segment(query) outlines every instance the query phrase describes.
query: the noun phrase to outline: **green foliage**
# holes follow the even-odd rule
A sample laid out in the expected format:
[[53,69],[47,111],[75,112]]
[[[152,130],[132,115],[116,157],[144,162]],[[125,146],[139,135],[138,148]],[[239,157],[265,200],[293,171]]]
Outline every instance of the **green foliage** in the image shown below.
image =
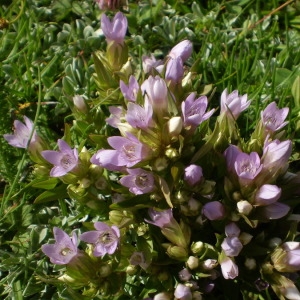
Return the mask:
[[[247,93],[252,101],[250,111],[238,122],[243,134],[249,135],[259,117],[259,111],[274,99],[281,106],[288,106],[291,110],[288,130],[295,143],[295,165],[299,159],[300,129],[300,34],[299,1],[295,1],[260,21],[283,3],[277,0],[267,1],[252,0],[234,1],[200,1],[151,0],[145,1],[130,1],[124,11],[128,16],[130,39],[127,44],[134,62],[152,51],[158,59],[165,56],[174,45],[183,39],[190,39],[194,46],[194,55],[186,63],[202,76],[197,86],[213,87],[217,97],[226,86],[229,90],[238,89],[241,95]],[[0,16],[9,22],[8,27],[0,29],[0,134],[11,133],[14,119],[22,120],[23,114],[34,120],[42,137],[53,144],[64,135],[65,123],[71,128],[68,133],[79,145],[85,138],[91,146],[106,147],[105,133],[110,130],[105,125],[105,119],[109,114],[106,105],[112,102],[119,103],[115,91],[122,74],[105,74],[102,69],[103,61],[97,57],[97,50],[103,50],[106,44],[103,35],[99,34],[101,12],[94,1],[50,0],[4,1],[0,2]],[[86,197],[86,201],[92,199],[88,206],[76,206],[74,199],[70,199],[66,186],[52,179],[48,180],[43,177],[33,180],[32,170],[34,166],[23,149],[12,148],[2,139],[0,145],[0,299],[84,299],[73,290],[66,288],[49,274],[59,275],[60,267],[51,266],[40,250],[41,244],[46,243],[53,237],[49,227],[58,226],[69,232],[76,227],[80,233],[82,223],[107,218],[108,210],[107,194],[97,195],[104,201],[95,205],[93,190]],[[83,95],[93,103],[94,121],[83,119],[73,125],[72,97],[76,94]],[[144,298],[155,292],[146,278],[139,278],[144,290],[132,285],[127,287],[128,295],[117,299]],[[145,207],[143,196],[137,196],[112,205],[111,209],[128,209],[135,203],[136,208]],[[99,84],[93,75],[95,73],[116,86],[109,95],[97,91]],[[144,238],[137,238],[136,242],[139,248],[147,253],[154,251]],[[209,142],[197,152],[196,161],[211,150]],[[248,299],[260,299],[258,294],[251,294]],[[257,252],[264,252],[266,248],[258,246]],[[86,299],[91,299],[90,291],[86,291]],[[170,203],[168,192],[164,190],[165,196]],[[110,178],[110,185],[114,185],[115,179]],[[216,107],[220,104],[212,101],[211,105]],[[77,190],[72,191],[75,199]],[[238,292],[238,286],[231,287]]]

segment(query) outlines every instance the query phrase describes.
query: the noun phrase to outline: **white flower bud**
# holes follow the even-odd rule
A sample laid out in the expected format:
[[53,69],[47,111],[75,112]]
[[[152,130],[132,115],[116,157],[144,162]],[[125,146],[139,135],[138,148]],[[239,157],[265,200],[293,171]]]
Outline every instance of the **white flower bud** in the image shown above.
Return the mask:
[[237,205],[238,212],[245,215],[249,215],[249,214],[252,210],[253,208],[251,204],[247,201],[246,200],[242,200],[238,202]]

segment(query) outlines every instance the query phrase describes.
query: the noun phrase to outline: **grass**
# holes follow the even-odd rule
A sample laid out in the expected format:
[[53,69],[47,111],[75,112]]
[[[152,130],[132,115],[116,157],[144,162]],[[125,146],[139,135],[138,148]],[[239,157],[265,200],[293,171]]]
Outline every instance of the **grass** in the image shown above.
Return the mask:
[[[190,39],[194,46],[194,52],[188,62],[200,76],[194,87],[198,92],[208,91],[215,94],[211,100],[211,107],[217,107],[220,94],[226,87],[231,91],[236,89],[242,94],[247,93],[252,102],[250,109],[239,121],[243,136],[247,139],[259,117],[259,111],[272,101],[276,101],[280,107],[288,106],[290,110],[288,132],[294,143],[293,167],[298,168],[300,133],[299,117],[300,109],[299,89],[300,63],[300,22],[299,15],[300,7],[298,1],[264,1],[254,0],[232,1],[206,1],[204,5],[198,1],[129,1],[128,14],[130,36],[128,44],[133,60],[138,62],[143,54],[154,53],[157,58],[164,57],[176,43],[184,39]],[[69,132],[79,144],[83,141],[73,127],[70,106],[73,95],[80,94],[97,101],[97,87],[92,75],[94,71],[93,52],[105,48],[105,38],[95,33],[100,27],[100,12],[93,1],[49,0],[2,0],[0,4],[0,16],[9,22],[7,27],[0,30],[0,97],[1,101],[0,124],[0,134],[11,132],[13,121],[25,115],[34,120],[42,136],[54,145],[57,139]],[[30,184],[34,179],[32,163],[23,149],[12,148],[2,138],[0,144],[0,189],[1,193],[0,220],[0,294],[3,299],[76,299],[67,288],[52,286],[56,281],[53,275],[59,274],[59,267],[49,265],[40,250],[41,244],[46,243],[52,235],[50,227],[75,228],[89,216],[94,217],[94,213],[88,208],[77,207],[71,199],[34,204],[35,199],[44,191]]]

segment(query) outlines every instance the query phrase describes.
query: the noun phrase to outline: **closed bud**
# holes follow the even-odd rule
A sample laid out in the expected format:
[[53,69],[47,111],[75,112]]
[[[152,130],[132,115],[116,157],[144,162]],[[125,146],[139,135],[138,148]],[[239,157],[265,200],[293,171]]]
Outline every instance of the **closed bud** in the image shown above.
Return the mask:
[[133,223],[133,216],[131,212],[127,211],[111,210],[109,213],[109,219],[112,224],[118,225],[119,228],[126,226]]
[[199,241],[192,243],[191,248],[192,253],[196,255],[198,255],[202,253],[203,251],[204,249],[205,251],[205,246],[203,242]]
[[168,158],[173,159],[178,158],[180,155],[177,149],[172,148],[168,148],[165,152],[165,154]]
[[172,258],[181,261],[185,261],[187,258],[188,253],[186,249],[182,247],[178,246],[169,246],[167,250],[167,254]]
[[242,200],[238,202],[237,205],[238,212],[244,215],[249,215],[253,208],[251,204],[247,201],[246,200]]
[[170,137],[177,137],[180,133],[182,129],[183,125],[183,123],[181,117],[174,117],[170,119],[167,124],[168,132]]
[[131,276],[135,275],[138,271],[138,270],[137,266],[132,265],[128,265],[130,266],[127,266],[126,271],[127,274]]
[[170,294],[165,292],[161,292],[163,293],[156,294],[153,299],[154,300],[172,300],[172,298]]
[[191,270],[198,268],[199,264],[199,260],[198,258],[194,256],[190,256],[187,261],[186,264]]

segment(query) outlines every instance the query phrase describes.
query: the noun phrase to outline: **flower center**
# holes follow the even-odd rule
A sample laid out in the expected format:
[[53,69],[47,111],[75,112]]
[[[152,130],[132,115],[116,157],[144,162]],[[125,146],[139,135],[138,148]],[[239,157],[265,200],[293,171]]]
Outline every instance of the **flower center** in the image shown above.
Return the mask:
[[115,241],[114,235],[110,232],[105,232],[101,234],[98,239],[98,243],[107,245],[108,244],[109,244]]
[[63,248],[60,252],[60,253],[62,256],[66,256],[73,253],[73,252],[70,248],[66,247],[67,248]]
[[127,160],[132,161],[138,160],[137,159],[136,155],[135,151],[136,153],[136,148],[134,144],[125,144],[123,147],[123,152]]
[[265,126],[274,125],[276,125],[277,121],[276,116],[268,115],[267,115],[265,121]]
[[72,166],[73,166],[75,161],[73,157],[71,155],[67,154],[66,154],[62,157],[61,161],[61,165],[64,169],[68,169]]
[[146,174],[142,174],[142,175],[137,176],[135,180],[136,185],[140,188],[147,188],[145,187],[149,186],[149,180],[147,175]]

